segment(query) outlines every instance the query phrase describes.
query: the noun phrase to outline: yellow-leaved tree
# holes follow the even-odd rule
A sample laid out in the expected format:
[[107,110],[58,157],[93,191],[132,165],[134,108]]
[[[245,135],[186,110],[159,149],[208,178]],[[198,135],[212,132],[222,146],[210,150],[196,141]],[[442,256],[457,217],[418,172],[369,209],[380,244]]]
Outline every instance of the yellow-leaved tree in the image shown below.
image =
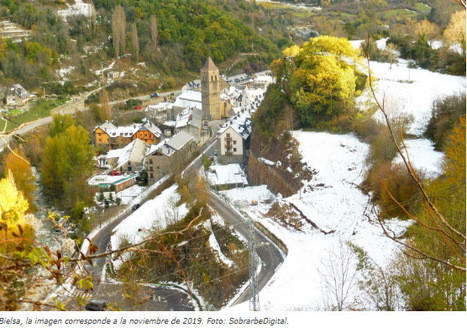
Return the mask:
[[28,276],[28,265],[24,265],[23,258],[29,256],[29,263],[31,259],[30,253],[34,248],[33,242],[34,236],[34,230],[32,226],[36,221],[32,215],[27,215],[29,206],[27,201],[22,194],[16,187],[13,176],[9,171],[8,178],[0,179],[0,268],[0,310],[16,310],[18,306],[18,299],[25,295],[29,281],[26,277]]
[[296,110],[303,126],[315,126],[321,122],[329,121],[342,114],[347,110],[353,108],[354,98],[358,90],[363,88],[367,78],[359,70],[361,59],[355,50],[347,39],[325,36],[321,36],[310,40],[299,47],[295,45],[283,51],[285,58],[276,61],[270,66],[279,82]]
[[21,191],[26,200],[28,201],[30,212],[34,212],[35,208],[34,203],[34,192],[36,189],[35,181],[37,180],[33,174],[31,166],[29,162],[25,160],[26,156],[23,148],[20,144],[20,147],[13,152],[11,152],[5,157],[4,162],[4,170],[5,176],[8,176],[9,172],[11,172],[15,178],[15,182],[17,189]]

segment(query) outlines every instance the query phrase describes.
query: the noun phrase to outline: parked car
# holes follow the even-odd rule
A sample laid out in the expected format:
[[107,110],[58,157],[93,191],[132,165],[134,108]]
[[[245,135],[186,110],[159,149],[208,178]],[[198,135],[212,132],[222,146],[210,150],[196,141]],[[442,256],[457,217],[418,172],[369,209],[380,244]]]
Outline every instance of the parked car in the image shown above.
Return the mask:
[[138,203],[136,204],[134,204],[131,209],[133,210],[131,211],[136,211],[140,206],[140,204]]
[[159,97],[159,95],[157,92],[150,95],[151,98],[155,98]]
[[92,300],[88,302],[85,307],[85,310],[90,311],[105,311],[107,308],[107,301],[103,300]]

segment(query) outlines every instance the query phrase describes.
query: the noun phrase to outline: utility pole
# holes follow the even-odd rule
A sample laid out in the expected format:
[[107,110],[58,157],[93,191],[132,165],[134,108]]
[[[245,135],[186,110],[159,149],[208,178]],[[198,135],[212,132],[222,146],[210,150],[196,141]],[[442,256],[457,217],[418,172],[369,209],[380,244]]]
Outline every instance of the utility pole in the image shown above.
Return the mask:
[[258,290],[256,271],[257,267],[257,260],[255,251],[256,245],[255,232],[252,219],[251,218],[248,220],[249,230],[249,239],[248,243],[249,253],[249,270],[250,290],[250,294],[249,311],[260,311],[260,306]]

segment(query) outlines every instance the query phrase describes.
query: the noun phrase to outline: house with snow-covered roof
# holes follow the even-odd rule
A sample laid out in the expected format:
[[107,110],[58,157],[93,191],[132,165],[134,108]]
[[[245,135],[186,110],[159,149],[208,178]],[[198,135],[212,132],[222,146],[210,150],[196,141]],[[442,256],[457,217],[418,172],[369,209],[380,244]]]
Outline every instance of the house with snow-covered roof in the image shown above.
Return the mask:
[[149,120],[156,123],[156,124],[160,124],[169,119],[170,118],[170,114],[172,110],[173,104],[168,102],[160,102],[160,103],[152,105],[148,105],[145,110],[146,115]]
[[144,165],[148,174],[148,182],[151,184],[168,174],[176,171],[182,168],[191,154],[196,148],[196,144],[192,135],[184,131],[180,131],[171,138],[163,140],[162,142],[156,145],[151,145],[146,152]]
[[133,173],[142,170],[144,166],[144,162],[146,153],[149,145],[139,139],[135,139],[130,143],[122,149],[110,150],[107,156],[107,163],[112,169],[117,171],[121,173]]
[[110,122],[106,121],[96,127],[93,132],[93,136],[96,144],[103,148],[112,149],[117,149],[126,146],[136,139],[139,139],[148,144],[156,144],[160,141],[162,133],[160,129],[157,126],[150,122],[142,124],[134,124],[126,126],[116,126]]
[[252,128],[251,119],[251,115],[249,111],[244,108],[238,110],[238,112],[231,120],[227,122],[219,129],[217,143],[218,159],[226,163],[241,163],[245,162],[248,156],[249,147]]
[[239,164],[235,163],[225,165],[212,165],[206,175],[209,183],[214,189],[219,190],[223,190],[235,188],[242,188],[248,185],[248,181],[244,172],[241,168]]
[[96,175],[92,177],[88,180],[88,188],[91,193],[96,193],[102,190],[109,190],[114,189],[115,192],[119,192],[122,190],[134,185],[135,183],[136,175],[128,174],[130,175],[120,175],[116,176],[106,175]]

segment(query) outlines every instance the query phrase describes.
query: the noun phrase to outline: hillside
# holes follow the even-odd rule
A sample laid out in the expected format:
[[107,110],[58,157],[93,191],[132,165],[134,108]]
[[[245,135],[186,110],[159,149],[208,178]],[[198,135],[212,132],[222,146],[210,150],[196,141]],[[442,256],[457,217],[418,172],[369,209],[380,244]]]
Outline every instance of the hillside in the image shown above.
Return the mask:
[[[216,1],[169,1],[130,0],[122,2],[123,16],[118,24],[112,26],[112,22],[116,23],[115,2],[104,0],[88,1],[69,1],[73,6],[64,1],[40,0],[29,1],[23,0],[16,1],[0,0],[0,16],[2,21],[15,23],[20,28],[26,30],[29,36],[22,39],[9,38],[5,33],[0,38],[0,73],[6,85],[22,81],[25,87],[58,94],[77,92],[97,77],[92,73],[111,62],[114,58],[119,57],[119,62],[126,62],[128,66],[136,67],[137,63],[144,62],[153,79],[163,81],[172,78],[172,82],[164,86],[173,88],[176,84],[185,83],[190,77],[190,71],[197,73],[206,57],[210,55],[221,68],[224,61],[230,68],[236,61],[236,68],[251,69],[249,65],[265,68],[267,63],[279,55],[277,44],[261,35],[247,23],[237,17],[248,17],[258,9],[243,1],[231,1],[220,4]],[[64,89],[63,82],[74,82]]]

